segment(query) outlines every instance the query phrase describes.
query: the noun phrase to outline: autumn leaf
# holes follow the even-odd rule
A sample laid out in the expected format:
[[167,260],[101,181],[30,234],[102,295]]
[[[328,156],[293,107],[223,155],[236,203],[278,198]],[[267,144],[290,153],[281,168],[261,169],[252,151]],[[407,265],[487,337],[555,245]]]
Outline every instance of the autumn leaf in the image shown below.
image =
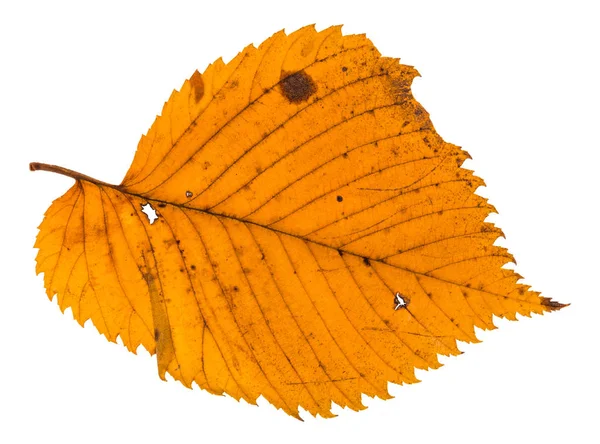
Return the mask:
[[[297,418],[299,406],[316,415],[331,417],[331,402],[356,410],[363,409],[361,394],[388,399],[387,383],[416,383],[415,369],[439,368],[438,355],[458,355],[457,341],[478,342],[473,328],[493,329],[492,315],[513,319],[564,307],[517,282],[521,277],[503,265],[515,261],[505,248],[494,245],[502,230],[484,220],[495,209],[474,191],[484,183],[461,165],[470,155],[438,136],[427,113],[411,94],[411,84],[418,71],[380,54],[364,35],[342,36],[339,26],[319,32],[308,26],[288,35],[279,31],[257,48],[249,46],[226,65],[220,58],[202,73],[196,72],[170,98],[146,136],[141,139],[131,167],[121,185],[111,185],[61,167],[32,163],[30,169],[51,171],[75,178],[76,184],[48,208],[37,239],[37,273],[43,272],[48,297],[56,295],[61,311],[70,307],[75,318],[82,325],[89,319],[110,342],[119,338],[134,353],[140,345],[157,356],[159,376],[170,374],[189,388],[194,382],[207,391],[255,403],[260,396]],[[151,206],[158,218],[152,224],[144,212]]]

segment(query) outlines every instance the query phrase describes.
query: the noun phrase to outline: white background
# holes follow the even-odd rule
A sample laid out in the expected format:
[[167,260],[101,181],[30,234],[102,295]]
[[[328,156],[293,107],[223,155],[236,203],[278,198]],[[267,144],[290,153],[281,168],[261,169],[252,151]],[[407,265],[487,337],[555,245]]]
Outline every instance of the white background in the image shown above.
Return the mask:
[[[0,442],[125,443],[261,442],[312,443],[326,442],[597,443],[600,390],[598,381],[600,237],[598,224],[599,184],[599,16],[593,1],[535,2],[320,1],[176,2],[68,2],[3,1],[0,10],[0,262]],[[174,87],[221,55],[227,61],[250,42],[257,45],[282,27],[290,32],[313,22],[319,29],[342,23],[344,33],[366,33],[385,56],[401,57],[403,63],[416,66],[423,77],[415,79],[413,93],[429,112],[438,131],[446,140],[464,147],[474,158],[465,165],[486,180],[488,186],[478,192],[490,198],[501,214],[491,218],[506,232],[505,244],[520,262],[516,268],[537,291],[572,305],[558,313],[512,322],[497,320],[498,330],[478,333],[483,344],[459,346],[466,354],[445,360],[443,369],[418,374],[423,383],[390,389],[395,399],[387,401],[365,399],[370,409],[357,413],[337,408],[338,418],[325,420],[304,414],[305,422],[293,420],[261,399],[259,408],[158,379],[154,357],[130,354],[120,345],[109,343],[90,325],[83,329],[45,297],[41,276],[35,276],[33,244],[44,210],[72,184],[72,179],[28,170],[29,161],[59,164],[108,182],[119,183],[130,164],[140,135],[146,132]]]

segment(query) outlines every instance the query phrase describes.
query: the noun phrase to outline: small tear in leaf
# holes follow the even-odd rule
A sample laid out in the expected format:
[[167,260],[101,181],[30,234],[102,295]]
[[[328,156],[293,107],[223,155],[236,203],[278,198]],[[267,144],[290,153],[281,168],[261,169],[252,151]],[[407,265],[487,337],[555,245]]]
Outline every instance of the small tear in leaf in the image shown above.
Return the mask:
[[151,204],[147,203],[143,205],[142,206],[142,212],[145,213],[148,218],[150,224],[154,223],[158,217],[155,210],[152,206]]
[[394,302],[395,306],[394,310],[398,310],[399,309],[407,306],[407,302],[403,296],[398,292],[397,292],[394,298]]

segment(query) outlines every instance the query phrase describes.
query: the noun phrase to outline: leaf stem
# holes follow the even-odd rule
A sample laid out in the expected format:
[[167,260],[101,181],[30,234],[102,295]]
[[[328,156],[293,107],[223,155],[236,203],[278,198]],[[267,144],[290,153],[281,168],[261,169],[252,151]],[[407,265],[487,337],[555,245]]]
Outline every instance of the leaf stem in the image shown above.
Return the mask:
[[112,188],[116,188],[116,186],[96,179],[91,177],[69,169],[62,167],[54,165],[35,162],[31,162],[29,166],[30,171],[37,171],[39,170],[51,172],[66,176],[72,178],[76,180],[82,180],[93,183],[99,185],[107,186]]

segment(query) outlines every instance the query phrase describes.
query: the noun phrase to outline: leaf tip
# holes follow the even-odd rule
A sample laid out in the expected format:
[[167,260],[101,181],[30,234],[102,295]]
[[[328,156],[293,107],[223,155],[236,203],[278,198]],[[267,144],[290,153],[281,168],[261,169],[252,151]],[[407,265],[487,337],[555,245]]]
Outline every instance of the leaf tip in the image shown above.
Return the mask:
[[557,302],[559,301],[554,301],[550,298],[544,297],[540,297],[541,302],[542,306],[544,306],[547,311],[556,311],[561,309],[570,305],[571,304],[565,304]]

